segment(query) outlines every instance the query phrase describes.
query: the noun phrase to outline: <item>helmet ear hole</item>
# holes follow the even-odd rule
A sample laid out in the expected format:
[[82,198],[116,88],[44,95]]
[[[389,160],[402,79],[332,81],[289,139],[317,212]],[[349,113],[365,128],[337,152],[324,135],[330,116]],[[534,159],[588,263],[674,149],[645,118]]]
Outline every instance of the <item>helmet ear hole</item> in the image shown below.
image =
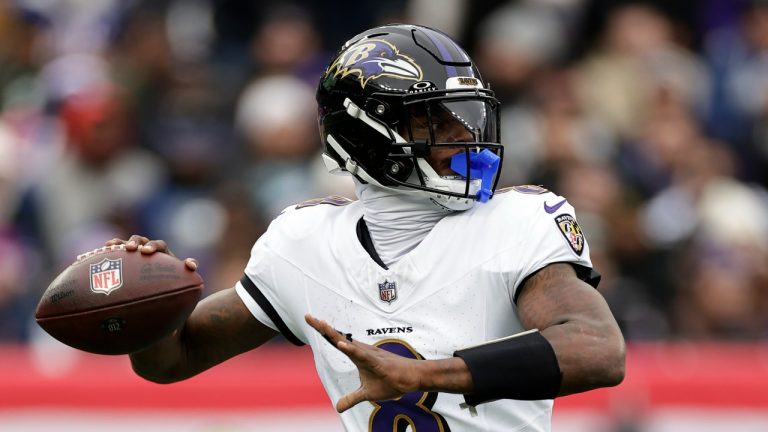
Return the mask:
[[409,177],[413,169],[413,164],[409,162],[405,163],[402,161],[387,159],[385,163],[385,171],[387,176],[395,179],[395,180],[403,182]]

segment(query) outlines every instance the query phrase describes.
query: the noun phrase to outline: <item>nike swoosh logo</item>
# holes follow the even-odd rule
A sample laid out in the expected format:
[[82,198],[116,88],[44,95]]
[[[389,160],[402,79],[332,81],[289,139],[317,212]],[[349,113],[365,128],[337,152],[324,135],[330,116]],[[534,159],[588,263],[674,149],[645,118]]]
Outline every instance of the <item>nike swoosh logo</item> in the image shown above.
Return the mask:
[[557,203],[552,206],[549,206],[545,200],[544,205],[544,207],[545,211],[549,214],[551,214],[557,211],[560,207],[566,203],[566,199],[563,199],[563,200]]

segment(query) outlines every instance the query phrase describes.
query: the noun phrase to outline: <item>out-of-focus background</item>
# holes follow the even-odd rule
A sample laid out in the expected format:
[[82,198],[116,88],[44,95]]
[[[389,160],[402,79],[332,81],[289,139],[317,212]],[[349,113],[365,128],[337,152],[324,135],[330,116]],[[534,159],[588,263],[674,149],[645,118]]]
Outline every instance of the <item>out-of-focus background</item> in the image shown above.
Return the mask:
[[554,431],[768,431],[768,5],[768,0],[629,1],[609,0],[334,0],[320,1],[179,0],[0,0],[0,430],[144,430],[148,431],[341,430],[330,404],[315,378],[310,353],[278,342],[184,383],[157,387],[133,376],[126,359],[78,353],[50,339],[34,324],[33,309],[49,281],[81,252],[98,247],[107,239],[138,233],[167,240],[177,255],[197,257],[209,293],[232,285],[241,276],[253,242],[285,205],[329,194],[354,195],[348,179],[327,176],[318,157],[321,147],[316,127],[314,88],[330,56],[347,38],[373,25],[395,22],[420,23],[441,29],[465,45],[502,103],[502,140],[506,147],[501,186],[538,183],[566,197],[575,206],[603,280],[600,286],[629,342],[628,374],[624,386],[557,400]]

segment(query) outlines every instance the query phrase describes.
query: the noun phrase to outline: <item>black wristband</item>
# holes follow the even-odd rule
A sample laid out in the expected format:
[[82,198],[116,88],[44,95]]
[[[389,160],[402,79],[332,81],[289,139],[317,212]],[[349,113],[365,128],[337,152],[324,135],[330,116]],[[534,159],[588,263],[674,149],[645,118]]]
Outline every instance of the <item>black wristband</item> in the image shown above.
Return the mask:
[[486,402],[499,399],[533,400],[554,399],[559,392],[562,376],[555,353],[550,343],[536,330],[490,342],[474,347],[456,351],[453,355],[463,359],[467,365],[473,380],[474,392],[463,396],[467,404],[473,406]]

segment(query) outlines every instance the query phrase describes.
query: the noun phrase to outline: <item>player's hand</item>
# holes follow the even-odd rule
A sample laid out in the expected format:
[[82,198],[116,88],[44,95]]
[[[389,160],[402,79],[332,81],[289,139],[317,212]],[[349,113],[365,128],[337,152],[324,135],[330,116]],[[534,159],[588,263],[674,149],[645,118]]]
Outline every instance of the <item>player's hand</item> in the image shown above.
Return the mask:
[[[140,253],[149,255],[158,252],[167,254],[175,257],[165,241],[161,240],[151,240],[146,237],[138,235],[132,235],[127,241],[122,239],[116,238],[110,240],[105,243],[106,246],[125,245],[125,249],[128,251],[135,251],[139,249]],[[186,258],[184,262],[187,268],[193,271],[198,268],[198,262],[193,258]]]
[[405,358],[365,343],[348,340],[346,336],[336,330],[326,322],[307,314],[305,318],[306,322],[317,331],[336,348],[349,357],[358,369],[361,384],[358,389],[341,397],[336,406],[337,411],[341,413],[363,401],[377,401],[395,399],[405,394],[419,389],[421,374],[420,366],[427,362]]

